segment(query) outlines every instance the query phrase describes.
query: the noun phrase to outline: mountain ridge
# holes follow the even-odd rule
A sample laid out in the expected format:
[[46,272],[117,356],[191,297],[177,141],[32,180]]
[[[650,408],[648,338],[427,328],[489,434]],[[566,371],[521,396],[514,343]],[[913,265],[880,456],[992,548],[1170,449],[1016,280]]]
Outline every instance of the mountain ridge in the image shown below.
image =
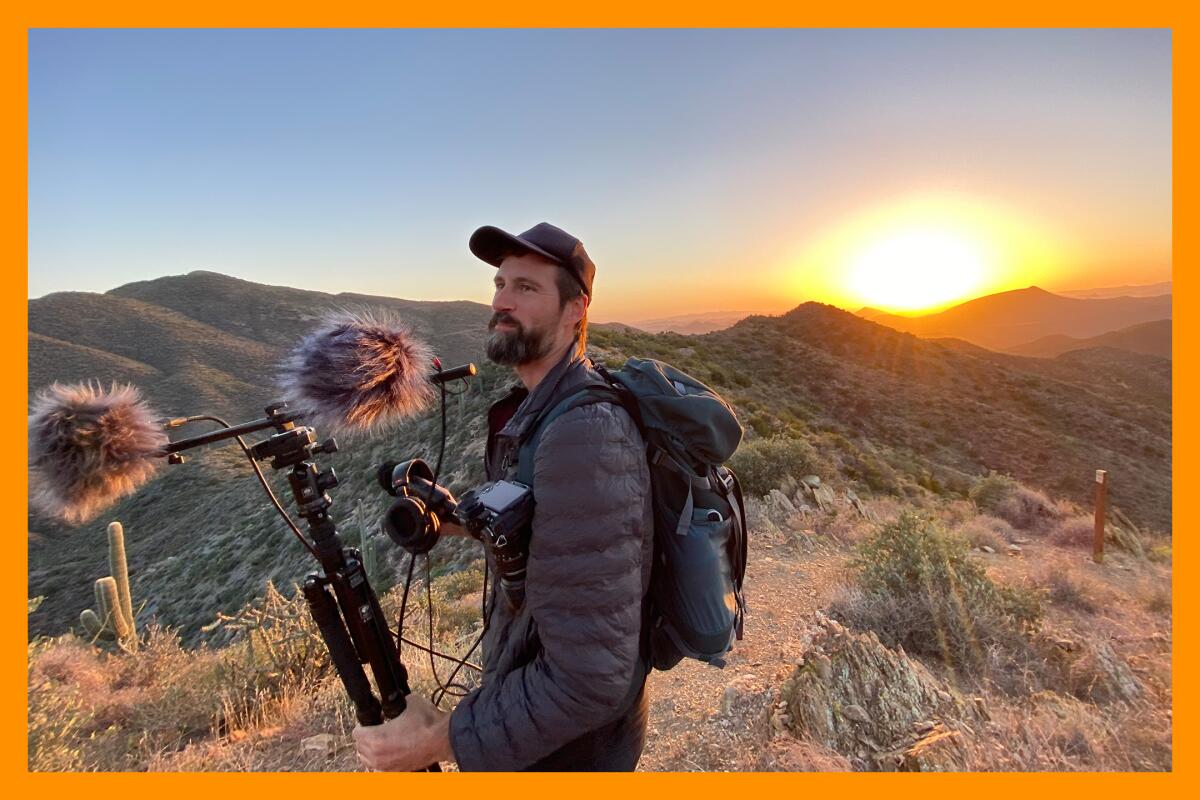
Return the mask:
[[940,337],[959,338],[995,350],[1007,350],[1050,335],[1060,334],[1085,338],[1137,324],[1171,317],[1171,295],[1087,299],[1061,296],[1036,286],[1031,286],[975,298],[936,313],[922,316],[908,317],[868,308],[858,312],[866,319],[927,338]]

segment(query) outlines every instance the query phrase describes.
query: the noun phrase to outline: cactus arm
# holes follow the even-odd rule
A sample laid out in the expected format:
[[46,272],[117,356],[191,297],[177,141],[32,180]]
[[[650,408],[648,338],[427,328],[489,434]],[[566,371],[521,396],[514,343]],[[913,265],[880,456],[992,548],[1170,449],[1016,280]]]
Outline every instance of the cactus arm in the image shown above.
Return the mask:
[[115,610],[121,618],[121,623],[128,633],[121,638],[136,649],[136,629],[131,596],[123,530],[122,523],[115,521],[108,525],[109,557],[110,574],[115,580],[119,603]]

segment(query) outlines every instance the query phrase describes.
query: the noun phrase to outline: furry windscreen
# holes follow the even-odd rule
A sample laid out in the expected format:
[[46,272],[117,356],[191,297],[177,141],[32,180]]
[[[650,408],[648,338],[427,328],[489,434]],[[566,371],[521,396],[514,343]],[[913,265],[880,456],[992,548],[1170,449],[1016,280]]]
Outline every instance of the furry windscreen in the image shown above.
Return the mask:
[[85,522],[122,497],[133,492],[151,478],[160,465],[168,439],[156,413],[142,400],[139,390],[126,384],[105,390],[95,383],[65,385],[56,383],[38,393],[29,416],[30,505],[43,513],[73,524]]
[[317,330],[305,337],[290,353],[283,365],[280,382],[283,393],[290,406],[303,414],[303,421],[322,432],[353,433],[386,426],[424,410],[433,400],[433,388],[428,378],[431,371],[431,352],[427,345],[412,335],[410,329],[384,314],[360,312],[338,312],[327,317]]

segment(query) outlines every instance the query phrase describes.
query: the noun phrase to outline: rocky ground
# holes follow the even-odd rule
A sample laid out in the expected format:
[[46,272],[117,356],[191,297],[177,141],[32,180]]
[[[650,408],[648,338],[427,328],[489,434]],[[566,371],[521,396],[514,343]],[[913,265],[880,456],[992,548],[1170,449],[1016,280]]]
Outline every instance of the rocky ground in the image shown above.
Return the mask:
[[[979,513],[968,502],[934,503],[926,512],[975,541],[969,556],[997,583],[1034,593],[1042,600],[1045,616],[1022,661],[989,650],[985,676],[963,672],[882,644],[874,632],[852,629],[830,617],[854,580],[853,558],[864,539],[909,506],[891,498],[864,502],[842,493],[801,490],[750,502],[751,545],[745,587],[748,609],[744,634],[722,670],[688,660],[649,679],[651,706],[649,735],[640,771],[1019,770],[1169,770],[1171,766],[1172,601],[1169,557],[1148,557],[1165,545],[1144,541],[1141,556],[1115,548],[1101,565],[1091,562],[1090,551],[1044,520],[1026,530]],[[181,650],[162,639],[147,644],[138,657],[106,655],[71,637],[30,647],[32,769],[276,771],[357,771],[350,733],[354,723],[339,683],[330,678],[290,684],[255,701],[236,723],[211,726],[203,680],[232,680],[221,653]],[[440,640],[468,641],[478,616],[478,591],[466,573],[435,592]],[[415,689],[426,693],[434,686],[427,664],[409,647],[404,653]],[[225,707],[216,717],[233,720],[233,710]]]

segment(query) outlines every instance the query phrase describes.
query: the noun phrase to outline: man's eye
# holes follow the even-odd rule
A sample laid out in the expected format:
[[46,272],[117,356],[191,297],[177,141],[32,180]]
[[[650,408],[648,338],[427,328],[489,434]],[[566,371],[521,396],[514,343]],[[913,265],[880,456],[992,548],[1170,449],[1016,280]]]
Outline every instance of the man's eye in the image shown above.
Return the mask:
[[525,284],[527,285],[522,285],[519,287],[521,291],[525,292],[529,292],[533,290],[532,286]]

